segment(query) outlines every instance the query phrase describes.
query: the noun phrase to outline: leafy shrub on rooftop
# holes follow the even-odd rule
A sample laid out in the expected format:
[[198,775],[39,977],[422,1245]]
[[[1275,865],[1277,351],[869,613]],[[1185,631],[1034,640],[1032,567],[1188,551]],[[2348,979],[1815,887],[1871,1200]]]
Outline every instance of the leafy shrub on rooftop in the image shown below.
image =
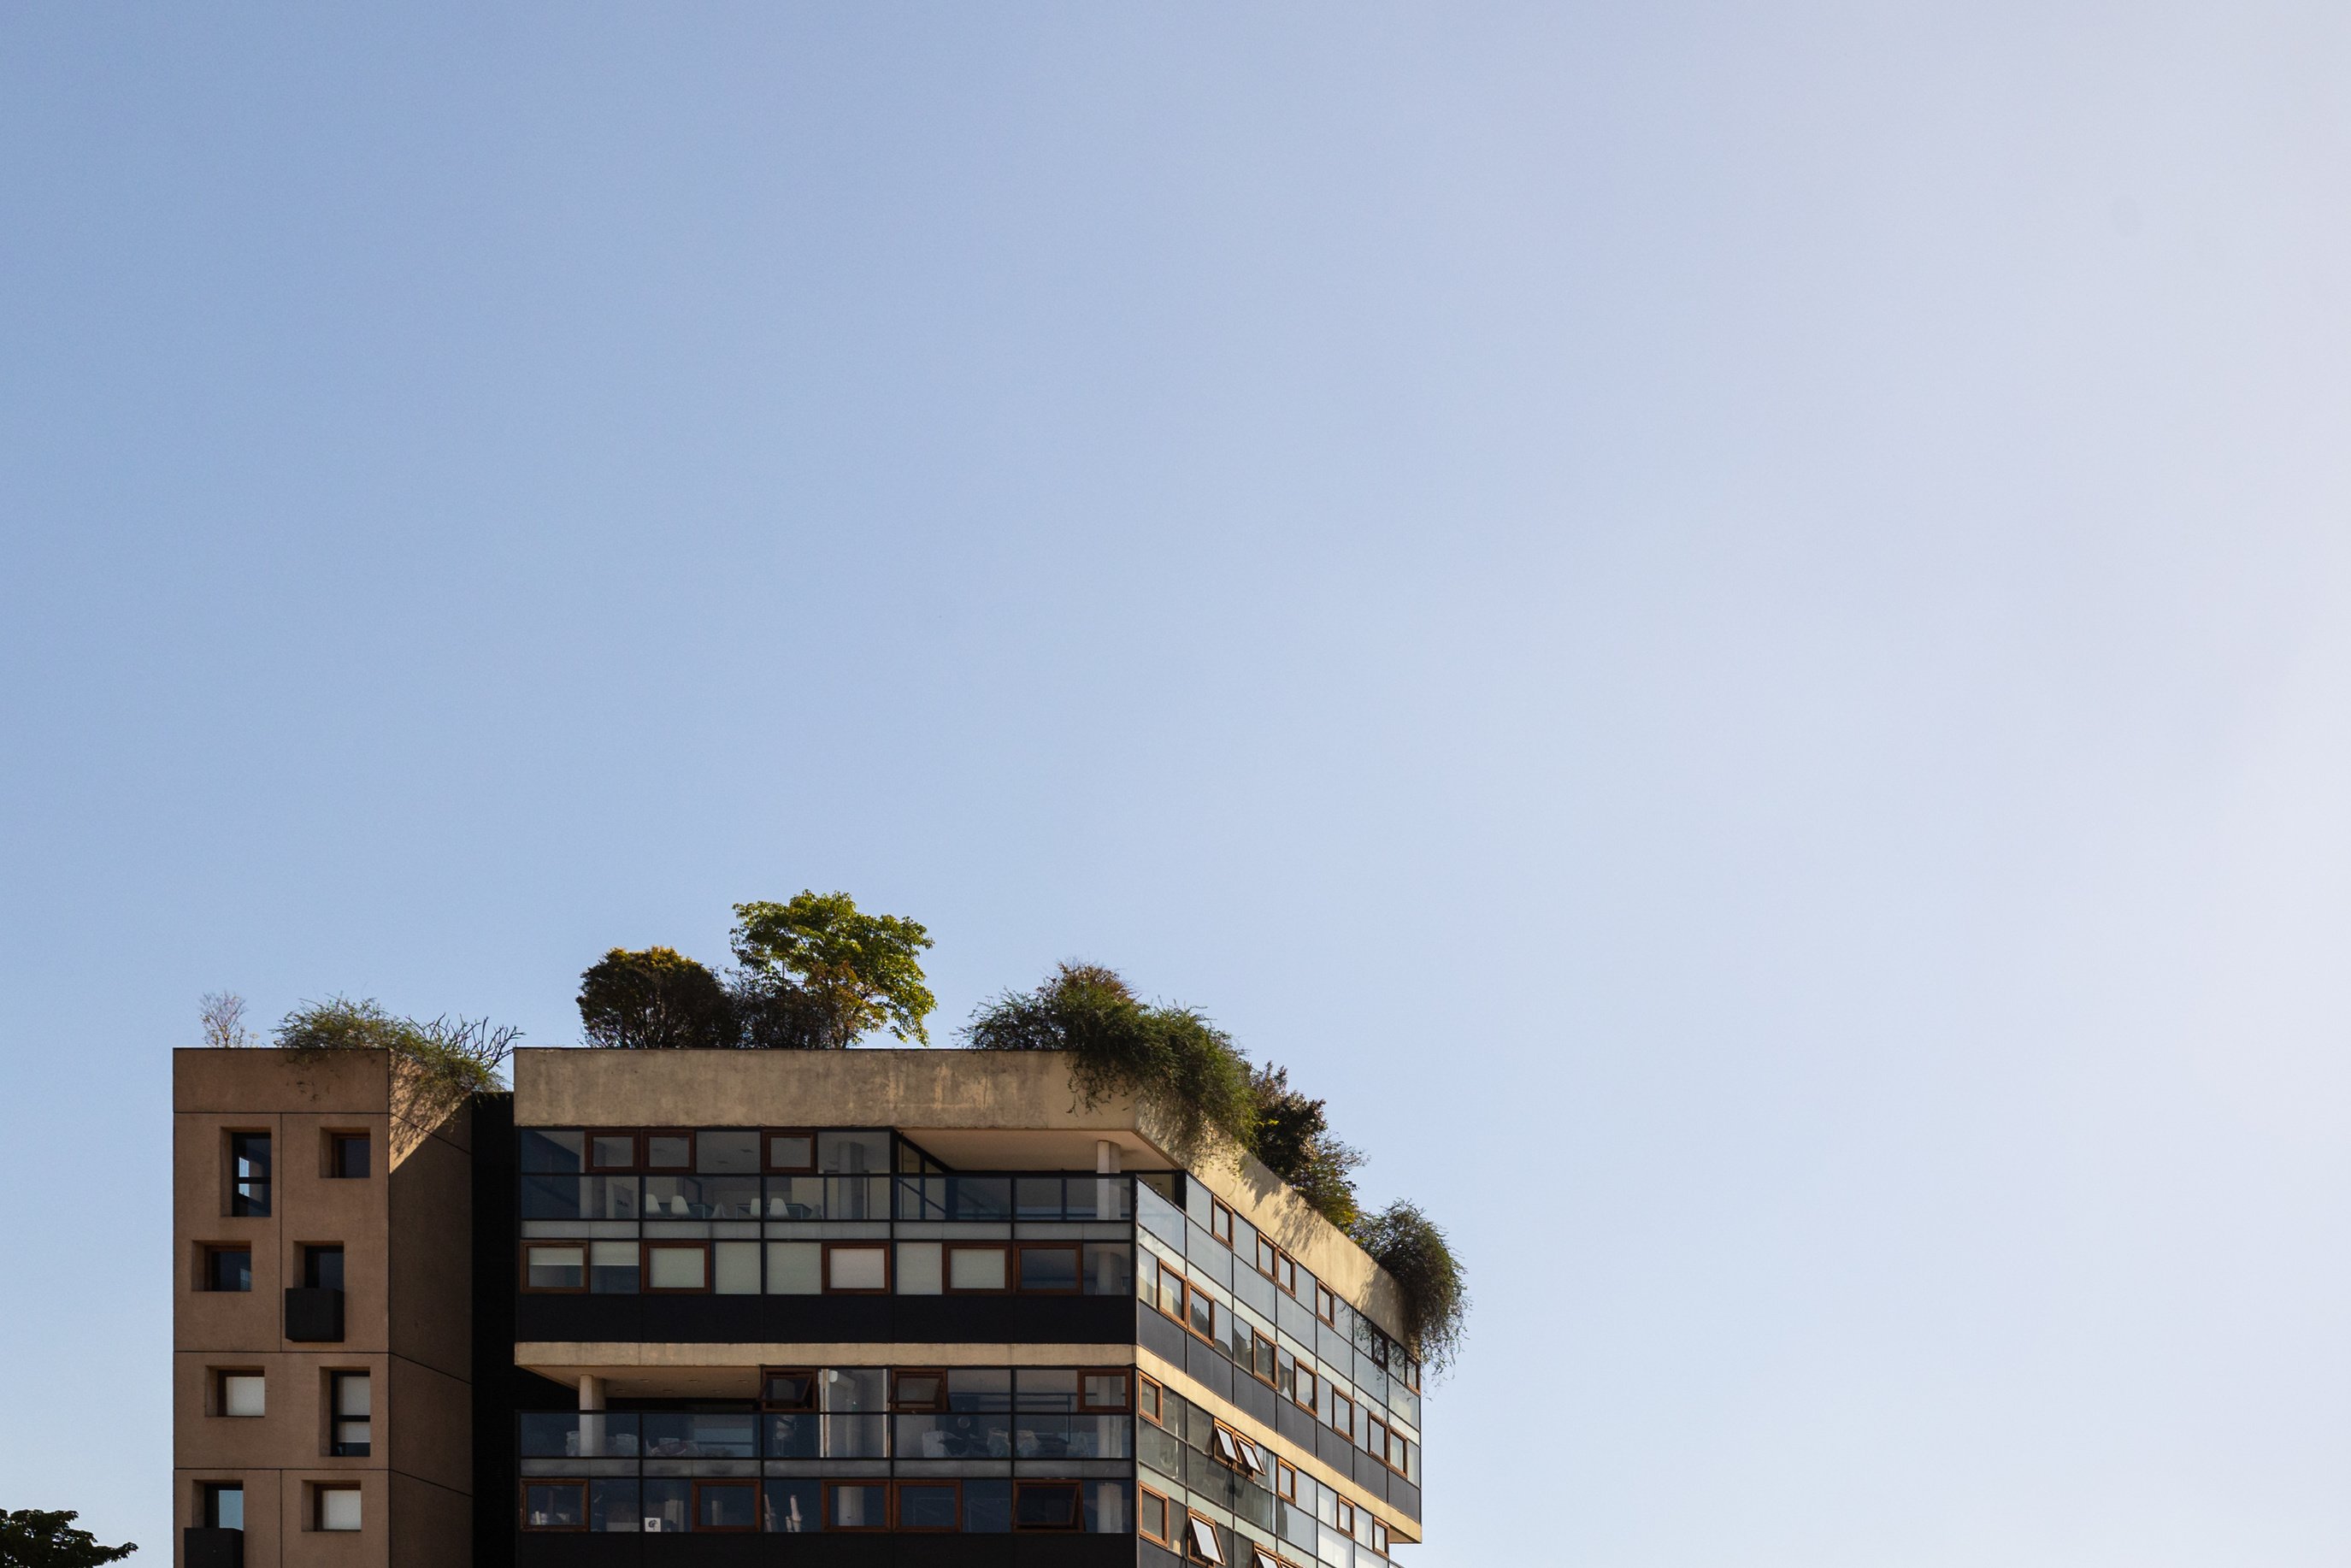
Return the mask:
[[385,1050],[408,1071],[394,1072],[391,1111],[402,1128],[395,1133],[395,1158],[401,1145],[428,1134],[473,1095],[504,1087],[497,1072],[522,1031],[511,1026],[492,1027],[486,1020],[444,1015],[427,1020],[393,1016],[372,999],[355,1001],[338,996],[324,1002],[305,1003],[281,1019],[274,1036],[279,1049],[303,1053],[351,1050]]
[[1363,1153],[1340,1140],[1329,1128],[1325,1103],[1290,1086],[1288,1070],[1269,1064],[1259,1067],[1252,1078],[1254,1113],[1249,1145],[1250,1152],[1339,1228],[1348,1229],[1357,1222],[1360,1213],[1352,1172],[1364,1162]]
[[1144,1003],[1114,971],[1100,966],[1067,962],[1033,992],[1007,992],[977,1012],[961,1035],[971,1048],[993,1051],[1052,1051],[1068,1054],[1074,1085],[1089,1107],[1122,1092],[1132,1092],[1160,1119],[1174,1156],[1189,1164],[1218,1135],[1248,1147],[1257,1108],[1249,1065],[1227,1035],[1194,1009]]
[[1432,1375],[1448,1369],[1461,1347],[1469,1303],[1463,1270],[1442,1229],[1416,1206],[1400,1199],[1380,1212],[1362,1217],[1352,1228],[1353,1239],[1399,1284],[1405,1319],[1399,1326],[1404,1342]]
[[582,975],[577,1002],[589,1045],[625,1049],[701,1049],[730,1047],[737,1043],[737,1023],[732,1000],[717,977],[706,967],[667,947],[655,946],[640,952],[614,947]]

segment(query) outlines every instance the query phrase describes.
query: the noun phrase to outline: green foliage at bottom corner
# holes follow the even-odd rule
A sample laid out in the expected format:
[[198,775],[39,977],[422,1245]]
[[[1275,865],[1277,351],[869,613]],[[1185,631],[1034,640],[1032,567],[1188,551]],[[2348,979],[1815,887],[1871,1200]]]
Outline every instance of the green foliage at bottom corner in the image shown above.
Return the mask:
[[1352,1228],[1354,1240],[1395,1280],[1402,1291],[1405,1321],[1399,1325],[1405,1343],[1431,1374],[1443,1372],[1451,1364],[1462,1345],[1469,1304],[1464,1272],[1442,1229],[1414,1204],[1399,1199],[1384,1210],[1362,1217]]
[[78,1514],[74,1511],[47,1511],[29,1510],[0,1511],[0,1565],[15,1568],[92,1568],[126,1558],[137,1550],[134,1542],[112,1548],[99,1545],[90,1531],[70,1528]]

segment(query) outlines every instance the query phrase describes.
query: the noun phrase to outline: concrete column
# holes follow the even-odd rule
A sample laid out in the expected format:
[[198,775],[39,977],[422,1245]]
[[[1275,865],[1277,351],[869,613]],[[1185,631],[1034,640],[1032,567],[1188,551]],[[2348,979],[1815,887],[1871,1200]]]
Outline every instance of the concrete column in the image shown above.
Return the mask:
[[[1096,1140],[1097,1174],[1102,1176],[1115,1175],[1120,1171],[1120,1146],[1111,1140]],[[1097,1181],[1095,1214],[1100,1218],[1108,1218],[1117,1214],[1117,1183],[1105,1179]]]
[[580,1413],[580,1452],[582,1457],[601,1456],[605,1448],[605,1423],[601,1416],[605,1406],[604,1380],[599,1375],[584,1374],[580,1378],[579,1406]]

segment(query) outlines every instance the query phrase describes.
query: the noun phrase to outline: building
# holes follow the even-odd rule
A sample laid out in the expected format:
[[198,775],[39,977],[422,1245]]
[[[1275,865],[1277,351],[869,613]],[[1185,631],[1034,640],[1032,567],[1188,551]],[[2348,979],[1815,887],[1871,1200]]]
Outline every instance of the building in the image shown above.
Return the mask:
[[1375,1568],[1421,1532],[1419,1372],[1395,1340],[1399,1291],[1356,1246],[1254,1161],[1204,1157],[1186,1170],[1132,1102],[1085,1105],[1058,1055],[951,1051],[517,1052],[512,1093],[452,1101],[376,1051],[298,1055],[265,1049],[175,1053],[175,1496],[187,1568],[411,1564],[1007,1564]]

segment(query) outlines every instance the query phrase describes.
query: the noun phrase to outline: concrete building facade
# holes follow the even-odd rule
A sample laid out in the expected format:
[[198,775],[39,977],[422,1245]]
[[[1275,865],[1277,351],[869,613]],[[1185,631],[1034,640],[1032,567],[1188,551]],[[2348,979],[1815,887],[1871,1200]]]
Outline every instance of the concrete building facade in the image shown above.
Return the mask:
[[1397,1337],[1399,1290],[1351,1240],[1262,1166],[1228,1150],[1180,1165],[1165,1131],[1130,1099],[1088,1103],[1057,1055],[949,1051],[517,1051],[513,1092],[442,1103],[380,1052],[179,1051],[175,1088],[175,1492],[189,1568],[249,1564],[1008,1564],[1379,1568],[1421,1532],[1420,1374]]

